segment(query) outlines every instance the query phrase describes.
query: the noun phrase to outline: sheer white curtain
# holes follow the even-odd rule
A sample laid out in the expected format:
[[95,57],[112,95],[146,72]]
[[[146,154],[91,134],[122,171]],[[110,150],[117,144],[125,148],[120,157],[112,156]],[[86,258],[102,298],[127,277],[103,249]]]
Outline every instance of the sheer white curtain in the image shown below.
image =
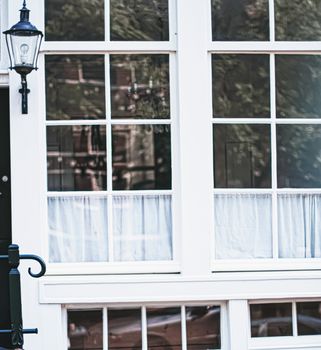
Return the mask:
[[278,223],[279,245],[279,257],[284,258],[321,258],[321,196],[316,194],[286,194],[278,196]]
[[217,259],[238,259],[261,258],[272,258],[272,239],[271,216],[271,196],[267,194],[217,194],[214,196],[215,214],[215,250]]
[[130,196],[113,196],[113,226],[114,248],[114,257],[115,261],[121,261],[172,260],[172,222],[171,195],[132,195]]
[[48,204],[49,236],[49,245],[50,249],[49,254],[51,262],[81,262],[108,261],[108,255],[107,218],[107,202],[106,198],[77,196],[71,197],[48,197]]

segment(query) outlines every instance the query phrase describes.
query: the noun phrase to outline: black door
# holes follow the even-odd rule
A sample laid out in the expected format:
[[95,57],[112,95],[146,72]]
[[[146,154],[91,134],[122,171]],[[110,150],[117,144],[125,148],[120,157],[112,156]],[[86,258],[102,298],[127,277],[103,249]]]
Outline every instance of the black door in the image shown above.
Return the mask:
[[[10,169],[10,140],[9,117],[9,89],[5,88],[0,88],[0,255],[7,254],[8,247],[11,243],[11,192]],[[0,329],[10,329],[9,297],[8,282],[8,262],[0,260]],[[10,335],[0,335],[0,349],[4,347],[10,348]]]

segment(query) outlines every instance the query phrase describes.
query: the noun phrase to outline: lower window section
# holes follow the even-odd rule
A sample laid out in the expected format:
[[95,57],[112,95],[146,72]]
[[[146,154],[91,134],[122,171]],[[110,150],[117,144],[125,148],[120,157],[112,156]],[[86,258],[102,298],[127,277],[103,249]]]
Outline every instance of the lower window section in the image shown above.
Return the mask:
[[[183,349],[196,350],[221,349],[221,307],[217,305],[196,305],[192,306],[146,307],[120,308],[106,308],[98,310],[68,310],[68,350],[101,350],[105,349],[114,350],[145,350],[149,349],[164,350],[179,350]],[[107,329],[108,336],[104,337],[104,329]],[[105,338],[108,344],[103,344]]]

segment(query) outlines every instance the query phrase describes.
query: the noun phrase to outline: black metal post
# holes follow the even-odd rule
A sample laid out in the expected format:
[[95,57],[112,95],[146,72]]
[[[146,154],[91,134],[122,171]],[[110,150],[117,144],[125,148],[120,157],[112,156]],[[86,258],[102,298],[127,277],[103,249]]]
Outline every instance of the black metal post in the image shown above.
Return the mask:
[[27,84],[26,74],[21,74],[21,82],[22,88],[18,90],[22,95],[22,114],[28,114],[28,94],[30,93],[30,89],[28,89]]

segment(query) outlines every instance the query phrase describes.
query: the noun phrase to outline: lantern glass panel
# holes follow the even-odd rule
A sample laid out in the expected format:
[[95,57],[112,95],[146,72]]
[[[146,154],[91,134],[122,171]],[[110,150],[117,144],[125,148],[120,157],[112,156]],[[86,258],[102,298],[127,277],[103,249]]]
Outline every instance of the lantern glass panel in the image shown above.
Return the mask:
[[38,41],[40,37],[39,35],[28,36],[10,35],[13,57],[13,63],[14,67],[17,66],[26,66],[31,68],[35,68],[36,58],[37,57]]

